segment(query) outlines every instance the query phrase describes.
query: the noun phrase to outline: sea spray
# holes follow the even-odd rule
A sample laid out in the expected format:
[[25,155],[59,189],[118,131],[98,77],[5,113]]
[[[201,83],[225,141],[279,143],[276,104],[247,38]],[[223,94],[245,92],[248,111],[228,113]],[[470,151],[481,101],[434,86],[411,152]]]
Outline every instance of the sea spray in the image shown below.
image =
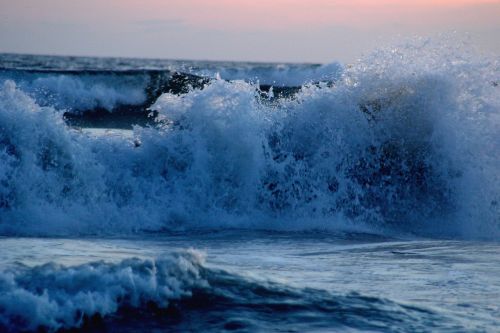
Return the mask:
[[163,94],[152,107],[162,121],[160,126],[134,129],[134,139],[114,137],[90,137],[65,125],[59,108],[41,107],[23,89],[23,85],[7,80],[1,88],[1,151],[0,231],[5,234],[93,234],[217,227],[273,229],[301,228],[340,229],[359,224],[375,232],[401,232],[435,236],[496,237],[499,231],[499,115],[499,87],[492,83],[499,78],[498,64],[449,46],[421,40],[406,46],[381,50],[346,68],[333,84],[305,84],[295,96],[270,102],[259,94],[254,84],[242,81],[214,80],[206,86],[181,95]]

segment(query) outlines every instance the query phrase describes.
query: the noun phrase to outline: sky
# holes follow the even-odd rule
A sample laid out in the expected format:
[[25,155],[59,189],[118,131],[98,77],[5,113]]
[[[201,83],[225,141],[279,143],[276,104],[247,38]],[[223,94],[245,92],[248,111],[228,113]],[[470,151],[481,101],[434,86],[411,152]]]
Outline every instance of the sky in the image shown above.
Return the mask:
[[0,0],[0,52],[73,55],[137,57],[180,59],[297,62],[351,62],[379,45],[389,45],[407,37],[422,36],[426,37],[451,32],[469,39],[486,52],[500,55],[500,0],[279,0],[21,0]]

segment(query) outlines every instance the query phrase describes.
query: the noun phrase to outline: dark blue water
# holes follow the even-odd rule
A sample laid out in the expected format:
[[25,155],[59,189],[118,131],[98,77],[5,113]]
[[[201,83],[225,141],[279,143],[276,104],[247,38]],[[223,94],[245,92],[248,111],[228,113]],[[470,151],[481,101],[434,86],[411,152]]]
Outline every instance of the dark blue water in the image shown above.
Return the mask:
[[167,331],[312,332],[350,331],[389,332],[493,332],[498,329],[500,286],[500,154],[500,100],[498,59],[486,59],[448,41],[418,42],[404,46],[380,50],[350,65],[224,63],[157,60],[0,55],[0,331],[162,332]]
[[[39,324],[51,329],[78,327],[87,332],[190,331],[336,331],[417,332],[474,332],[495,331],[498,325],[499,267],[499,244],[483,242],[391,239],[361,234],[258,232],[235,230],[172,236],[145,236],[123,239],[49,239],[3,238],[1,244],[1,276],[0,302],[4,330],[35,329]],[[203,250],[182,250],[193,247]]]

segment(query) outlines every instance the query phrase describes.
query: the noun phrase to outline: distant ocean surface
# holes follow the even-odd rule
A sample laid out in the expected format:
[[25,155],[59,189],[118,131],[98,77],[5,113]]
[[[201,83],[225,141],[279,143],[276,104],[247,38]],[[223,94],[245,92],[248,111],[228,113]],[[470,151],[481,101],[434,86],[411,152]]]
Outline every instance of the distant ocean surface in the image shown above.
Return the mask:
[[69,57],[0,54],[0,332],[499,332],[500,317],[500,60],[480,56],[466,46],[449,41],[416,40],[403,46],[381,49],[350,64],[292,64]]

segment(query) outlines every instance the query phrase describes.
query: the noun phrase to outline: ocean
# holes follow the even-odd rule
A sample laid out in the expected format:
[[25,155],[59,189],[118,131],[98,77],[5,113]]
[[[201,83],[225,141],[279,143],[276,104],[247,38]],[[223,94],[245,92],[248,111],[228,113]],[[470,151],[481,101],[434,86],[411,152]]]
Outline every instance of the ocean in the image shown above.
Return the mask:
[[0,54],[0,332],[500,332],[500,59],[479,54],[463,43],[418,39],[403,45],[381,48],[349,64],[319,64],[253,63]]

